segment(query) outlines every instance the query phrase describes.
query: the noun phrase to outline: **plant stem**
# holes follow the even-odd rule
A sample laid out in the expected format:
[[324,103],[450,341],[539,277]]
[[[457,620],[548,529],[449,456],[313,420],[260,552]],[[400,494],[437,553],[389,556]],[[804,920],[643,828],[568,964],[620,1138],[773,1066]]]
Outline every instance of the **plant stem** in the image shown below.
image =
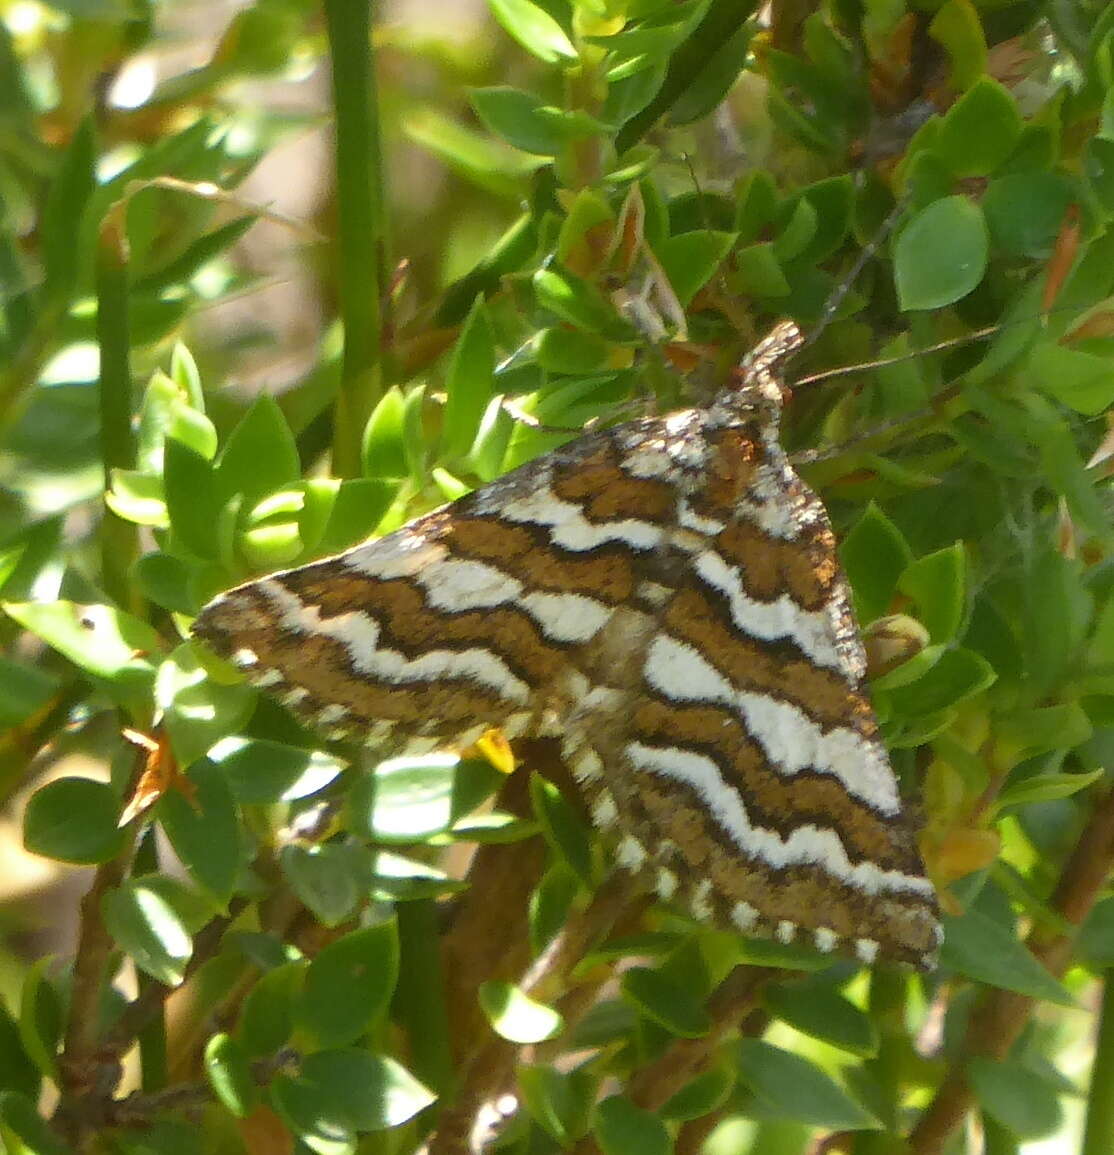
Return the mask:
[[333,472],[340,477],[358,476],[361,468],[361,439],[366,422],[383,391],[383,369],[381,359],[381,306],[384,278],[385,236],[376,94],[371,43],[370,0],[325,0],[324,6],[331,59],[335,123],[337,225],[336,260],[345,351],[336,406],[333,447]]
[[[128,245],[126,233],[126,202],[119,202],[109,210],[99,231],[95,267],[97,302],[97,333],[100,355],[99,397],[102,459],[105,489],[110,489],[113,469],[125,469],[134,467],[135,443],[131,424],[133,407],[128,309]],[[123,609],[138,610],[138,595],[128,576],[129,568],[138,553],[136,527],[105,507],[100,527],[102,581],[108,597]]]
[[[1068,923],[1080,925],[1106,884],[1107,877],[1114,864],[1114,791],[1100,799],[1064,867],[1049,905]],[[958,1052],[966,1057],[981,1056],[993,1059],[1004,1059],[1021,1032],[1033,1008],[1033,998],[1000,989],[987,989],[971,1013],[963,1046]],[[953,1131],[959,1126],[975,1102],[963,1065],[954,1063],[909,1137],[910,1155],[940,1155]],[[1038,925],[1026,941],[1034,956],[1056,977],[1063,973],[1071,959],[1075,936],[1044,929]]]
[[[165,1007],[160,1002],[158,1010],[137,1033],[142,1091],[149,1094],[163,1090],[167,1084],[168,1069]],[[133,869],[135,873],[157,873],[159,868],[158,856],[153,827],[149,827],[138,842]],[[138,995],[143,998],[148,988],[156,985],[157,980],[137,969]]]
[[1114,969],[1108,969],[1104,976],[1102,1005],[1089,1091],[1085,1129],[1081,1155],[1105,1155],[1114,1148],[1114,986]]

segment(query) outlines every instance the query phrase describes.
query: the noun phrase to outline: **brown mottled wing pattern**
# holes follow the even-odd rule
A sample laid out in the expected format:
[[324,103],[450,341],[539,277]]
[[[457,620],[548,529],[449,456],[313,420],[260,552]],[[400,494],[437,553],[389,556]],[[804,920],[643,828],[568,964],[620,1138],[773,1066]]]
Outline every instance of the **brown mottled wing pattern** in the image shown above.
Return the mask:
[[792,470],[776,438],[782,391],[771,370],[801,340],[794,326],[777,328],[744,364],[743,383],[710,408],[628,423],[581,439],[386,537],[324,561],[237,587],[203,609],[195,630],[313,726],[411,749],[473,741],[486,726],[501,726],[510,736],[558,734],[598,825],[614,834],[621,865],[650,876],[663,898],[682,898],[696,915],[789,942],[802,932],[815,946],[929,964],[939,941],[936,907],[863,686],[865,659],[824,507]]
[[519,469],[450,506],[420,518],[396,532],[332,558],[240,585],[203,608],[194,631],[312,726],[337,737],[352,733],[410,751],[451,743],[464,746],[488,726],[502,726],[511,736],[555,732],[588,687],[578,668],[617,608],[636,601],[640,566],[657,550],[676,501],[670,481],[629,476],[622,471],[620,442],[646,437],[653,421],[588,435]]

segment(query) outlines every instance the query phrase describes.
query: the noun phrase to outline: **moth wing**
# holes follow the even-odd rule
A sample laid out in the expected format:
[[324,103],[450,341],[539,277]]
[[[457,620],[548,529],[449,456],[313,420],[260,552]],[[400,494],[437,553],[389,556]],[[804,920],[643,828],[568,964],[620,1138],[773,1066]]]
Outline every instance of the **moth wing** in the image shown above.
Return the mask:
[[359,733],[370,740],[428,738],[430,744],[465,743],[488,727],[498,725],[514,735],[557,725],[575,687],[566,684],[581,655],[636,585],[632,551],[653,549],[661,538],[652,516],[668,504],[668,488],[658,482],[647,514],[648,482],[625,488],[621,462],[629,432],[619,427],[587,436],[539,458],[457,502],[418,519],[394,533],[329,558],[244,584],[212,600],[199,614],[193,631],[309,724],[335,736]]

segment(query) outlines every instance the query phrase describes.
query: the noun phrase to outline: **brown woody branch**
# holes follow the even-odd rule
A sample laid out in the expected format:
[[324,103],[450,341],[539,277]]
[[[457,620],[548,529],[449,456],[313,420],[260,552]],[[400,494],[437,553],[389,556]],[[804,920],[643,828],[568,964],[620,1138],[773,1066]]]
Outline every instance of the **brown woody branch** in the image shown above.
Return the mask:
[[[1064,867],[1052,897],[1051,908],[1076,929],[1088,914],[1105,884],[1114,863],[1114,791],[1101,798]],[[1006,1056],[1023,1029],[1035,1005],[1032,998],[1004,990],[992,989],[985,991],[970,1018],[962,1054],[1000,1060]],[[963,1064],[954,1064],[909,1137],[910,1155],[939,1155],[953,1131],[959,1126],[975,1101]],[[1026,943],[1037,960],[1058,977],[1064,972],[1072,956],[1075,934],[1057,933],[1037,926],[1030,934]]]

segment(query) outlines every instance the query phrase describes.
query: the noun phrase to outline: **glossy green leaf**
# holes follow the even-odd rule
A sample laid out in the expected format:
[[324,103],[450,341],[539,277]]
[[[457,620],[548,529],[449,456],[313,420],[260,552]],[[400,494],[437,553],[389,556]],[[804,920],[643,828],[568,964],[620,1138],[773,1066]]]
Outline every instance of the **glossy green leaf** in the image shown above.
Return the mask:
[[543,834],[553,853],[570,868],[585,885],[591,887],[595,885],[590,836],[584,823],[554,785],[535,773],[530,776],[530,792],[534,812],[542,827]]
[[500,980],[489,980],[480,985],[478,995],[480,1004],[491,1026],[500,1037],[519,1044],[533,1044],[555,1037],[563,1028],[562,1016],[550,1007],[531,998],[514,984]]
[[235,1116],[243,1119],[251,1112],[258,1098],[258,1092],[253,1079],[247,1053],[238,1041],[225,1033],[219,1033],[212,1036],[206,1044],[204,1054],[204,1069],[209,1084],[218,1100]]
[[771,243],[756,243],[735,252],[732,269],[728,275],[728,282],[733,291],[763,297],[785,297],[791,288]]
[[192,940],[178,914],[160,894],[140,881],[128,880],[104,895],[101,907],[106,928],[120,947],[145,972],[168,986],[177,986],[184,980],[186,965],[192,955]]
[[[318,556],[339,552],[363,541],[371,536],[390,509],[401,486],[398,480],[375,477],[347,479],[341,483],[331,504],[326,523],[318,541],[313,548],[313,555]],[[301,535],[305,541],[306,536],[304,528]]]
[[122,805],[115,793],[104,783],[78,777],[65,777],[57,779],[38,789],[29,800],[24,814],[23,825],[24,846],[29,852],[65,862],[93,864],[109,861],[122,851],[125,836],[118,826]]
[[740,1076],[771,1115],[810,1126],[836,1130],[879,1129],[880,1123],[829,1076],[804,1058],[757,1039],[740,1039],[733,1049]]
[[324,1048],[342,1046],[358,1039],[387,1011],[397,978],[399,959],[397,925],[393,919],[347,934],[324,948],[310,963],[298,1008],[298,1023]]
[[740,21],[737,28],[713,51],[670,107],[669,119],[672,124],[679,125],[689,124],[708,114],[718,106],[745,67],[755,29],[752,21]]
[[193,788],[192,799],[179,790],[170,790],[158,801],[157,816],[176,853],[195,882],[221,906],[226,904],[232,893],[240,865],[243,842],[239,818],[230,788],[220,768],[206,759],[192,765],[186,775]]
[[1033,956],[1010,930],[979,911],[972,909],[960,917],[944,915],[945,938],[940,957],[941,966],[979,982],[1063,1006],[1072,1007],[1076,1005],[1070,994]]
[[383,900],[402,901],[441,897],[457,893],[467,888],[467,884],[451,877],[443,871],[426,863],[400,855],[380,850],[375,853],[370,882],[372,896]]
[[322,751],[311,750],[262,739],[230,737],[221,740],[208,751],[208,759],[218,766],[234,797],[240,803],[268,804],[293,801],[313,795],[332,783],[343,770],[344,762]]
[[942,308],[963,298],[979,284],[986,270],[989,251],[989,240],[985,220],[979,207],[963,196],[951,196],[935,201],[917,214],[900,234],[895,245],[895,277],[901,310],[908,311]]
[[[488,129],[516,148],[528,153],[550,156],[555,156],[562,150],[572,136],[558,109],[547,106],[533,94],[511,87],[502,86],[472,90],[471,101],[480,119]],[[557,116],[546,115],[549,110]]]
[[669,1155],[673,1150],[672,1140],[660,1118],[653,1113],[636,1106],[624,1096],[612,1095],[600,1102],[594,1112],[592,1130],[603,1155],[629,1155],[632,1151],[642,1155]]
[[578,875],[561,861],[557,861],[545,874],[531,896],[529,910],[529,921],[531,946],[534,953],[539,954],[548,942],[560,931],[568,917],[581,886]]
[[945,0],[933,18],[928,33],[946,49],[951,59],[952,67],[950,86],[953,90],[962,92],[979,79],[986,70],[988,55],[985,35],[979,17],[979,10],[963,0]]
[[301,478],[301,471],[297,450],[292,433],[276,401],[268,393],[260,393],[231,433],[217,462],[215,483],[218,501],[223,505],[234,494],[243,494],[243,507],[248,508],[263,496]]
[[[37,1099],[41,1088],[42,1079],[41,1074],[25,1048],[21,1036],[20,1025],[4,1005],[0,1005],[0,1085],[24,1094],[33,1099]],[[53,1059],[53,1045],[49,1052]]]
[[543,7],[528,0],[488,0],[491,10],[503,28],[529,52],[547,64],[553,64],[576,58],[576,51],[564,30]]
[[135,524],[166,528],[169,524],[169,517],[164,496],[162,477],[151,474],[128,470],[114,469],[111,476],[111,488],[105,495],[106,504],[120,517]]
[[698,1000],[686,989],[659,970],[642,967],[628,969],[622,976],[621,986],[624,997],[643,1014],[675,1035],[687,1038],[701,1037],[711,1029],[711,1021]]
[[373,777],[357,782],[348,804],[353,828],[378,841],[402,843],[412,843],[448,829],[454,818],[454,785],[459,756],[450,752],[414,757],[403,757],[379,763]]

